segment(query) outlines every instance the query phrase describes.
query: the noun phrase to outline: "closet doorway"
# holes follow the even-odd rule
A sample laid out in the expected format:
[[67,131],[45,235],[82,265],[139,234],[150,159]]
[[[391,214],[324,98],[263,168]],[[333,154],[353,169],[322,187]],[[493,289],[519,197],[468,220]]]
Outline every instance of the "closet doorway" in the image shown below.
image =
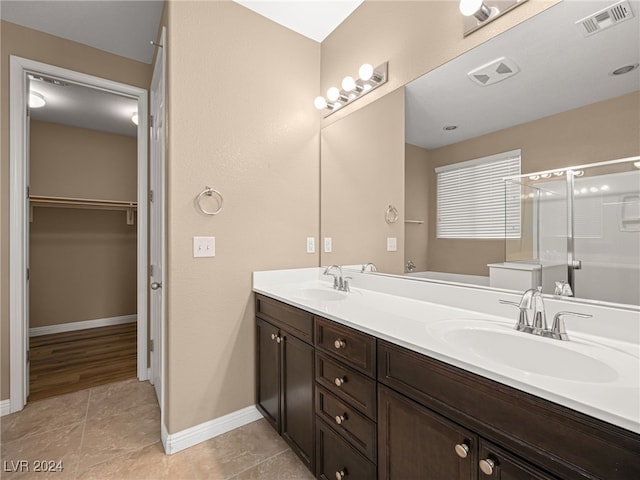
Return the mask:
[[[34,386],[33,399],[110,382],[127,376],[145,380],[149,378],[148,344],[147,243],[147,94],[146,90],[15,57],[11,57],[11,176],[10,265],[11,411],[21,410],[28,400],[30,383]],[[28,92],[37,92],[52,108],[26,108]],[[73,356],[85,357],[84,371]],[[139,117],[138,124],[134,124],[134,112]],[[30,371],[36,377],[30,382]]]

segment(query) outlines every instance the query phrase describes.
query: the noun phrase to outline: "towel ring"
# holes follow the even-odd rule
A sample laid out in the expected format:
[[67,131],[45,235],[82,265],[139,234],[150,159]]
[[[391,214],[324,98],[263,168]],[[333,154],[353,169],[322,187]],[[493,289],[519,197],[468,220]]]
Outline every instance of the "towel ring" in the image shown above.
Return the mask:
[[386,223],[391,224],[395,223],[398,221],[399,217],[399,213],[395,206],[389,205],[389,206],[385,213],[385,219]]
[[[210,187],[206,186],[204,190],[197,196],[196,201],[196,205],[200,211],[204,214],[213,216],[221,212],[223,205],[224,201],[223,197],[220,192]],[[204,208],[201,203],[202,197],[205,195],[209,197],[216,195],[219,206],[217,210],[213,211],[209,211]]]

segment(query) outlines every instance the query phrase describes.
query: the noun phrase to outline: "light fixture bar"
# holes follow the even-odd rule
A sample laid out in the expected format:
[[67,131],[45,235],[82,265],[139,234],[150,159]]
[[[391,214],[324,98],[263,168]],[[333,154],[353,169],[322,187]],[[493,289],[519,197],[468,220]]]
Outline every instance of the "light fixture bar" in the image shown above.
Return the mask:
[[316,97],[314,104],[318,109],[323,111],[325,118],[340,109],[377,88],[387,82],[388,78],[388,61],[374,68],[369,64],[362,65],[359,70],[359,77],[355,79],[349,76],[345,77],[342,81],[341,88],[335,87],[329,88],[326,98],[322,96]]

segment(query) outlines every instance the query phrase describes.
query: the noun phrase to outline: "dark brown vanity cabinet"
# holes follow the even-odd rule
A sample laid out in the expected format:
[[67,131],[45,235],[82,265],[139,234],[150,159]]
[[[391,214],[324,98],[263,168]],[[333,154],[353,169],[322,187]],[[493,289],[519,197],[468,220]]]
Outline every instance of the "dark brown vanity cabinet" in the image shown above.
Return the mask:
[[378,340],[379,413],[378,458],[380,479],[396,479],[423,478],[434,480],[478,479],[483,480],[580,479],[627,480],[640,478],[640,436],[631,432],[570,409],[384,341]]
[[317,475],[319,479],[375,480],[377,455],[376,391],[376,341],[374,337],[319,317],[315,317],[316,373],[316,406],[317,422],[316,431],[317,453]]
[[256,331],[257,339],[256,388],[257,396],[256,403],[258,408],[264,416],[287,442],[293,450],[311,471],[315,473],[315,453],[314,376],[313,316],[306,312],[262,296],[256,295]]

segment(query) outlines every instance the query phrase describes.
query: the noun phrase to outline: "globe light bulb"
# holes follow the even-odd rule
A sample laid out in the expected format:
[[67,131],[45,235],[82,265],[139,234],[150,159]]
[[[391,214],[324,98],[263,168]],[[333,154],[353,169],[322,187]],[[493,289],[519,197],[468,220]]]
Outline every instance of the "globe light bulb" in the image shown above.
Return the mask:
[[359,72],[359,76],[363,81],[367,81],[371,79],[373,75],[374,71],[373,66],[370,64],[364,64],[360,67]]
[[46,103],[43,96],[40,94],[36,92],[31,91],[29,94],[29,107],[32,108],[39,108],[43,107]]
[[340,97],[340,92],[338,88],[336,87],[332,87],[328,89],[327,94],[327,99],[332,102],[333,102],[337,101]]
[[353,77],[349,76],[347,76],[343,79],[342,84],[342,89],[348,92],[355,90],[356,86],[356,83]]
[[460,12],[465,16],[473,16],[481,7],[483,3],[483,0],[461,0],[459,6]]
[[328,105],[326,100],[323,96],[319,96],[315,98],[314,102],[314,106],[319,110],[325,109]]

